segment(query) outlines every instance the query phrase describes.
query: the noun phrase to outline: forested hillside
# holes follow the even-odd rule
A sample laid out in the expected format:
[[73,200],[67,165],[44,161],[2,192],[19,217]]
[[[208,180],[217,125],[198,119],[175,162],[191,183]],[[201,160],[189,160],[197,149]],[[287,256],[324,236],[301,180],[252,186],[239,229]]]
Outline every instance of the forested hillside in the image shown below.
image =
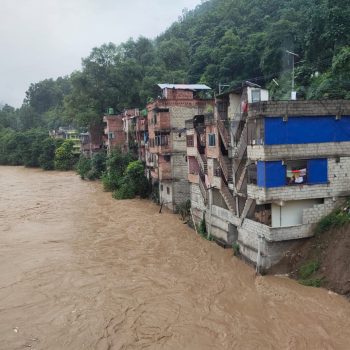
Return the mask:
[[154,40],[142,37],[117,45],[110,43],[93,49],[90,55],[82,60],[82,68],[69,76],[55,80],[49,79],[30,85],[23,106],[17,111],[6,105],[0,112],[0,128],[10,128],[24,130],[34,127],[52,128],[65,124],[87,127],[99,123],[101,114],[109,107],[121,110],[126,107],[143,107],[148,99],[157,95],[155,84],[159,82],[182,83],[206,83],[217,91],[219,82],[234,85],[249,80],[269,88],[274,98],[284,99],[289,97],[291,88],[291,72],[293,57],[286,50],[296,53],[295,64],[296,89],[300,98],[350,98],[350,4],[348,0],[205,0],[194,11],[183,11],[182,17]]

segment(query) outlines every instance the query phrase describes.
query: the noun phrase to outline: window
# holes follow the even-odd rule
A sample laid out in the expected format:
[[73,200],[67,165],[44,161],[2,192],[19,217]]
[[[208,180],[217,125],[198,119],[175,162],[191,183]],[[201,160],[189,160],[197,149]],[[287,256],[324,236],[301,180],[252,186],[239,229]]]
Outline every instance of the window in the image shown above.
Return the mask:
[[161,191],[163,191],[163,185],[160,186]]
[[252,99],[252,103],[257,102],[259,102],[261,99],[261,93],[260,89],[255,89],[251,91]]
[[168,196],[170,193],[170,189],[171,188],[167,187],[167,192]]
[[293,161],[287,162],[287,185],[300,184],[306,183],[307,181],[307,161],[305,160],[297,160]]
[[209,146],[214,146],[216,145],[215,134],[208,134],[208,142]]
[[155,145],[158,146],[168,146],[169,144],[169,134],[159,134],[155,136]]
[[111,131],[108,135],[109,140],[110,139],[114,139],[115,137],[114,133],[112,132]]
[[186,138],[187,143],[187,147],[194,147],[194,139],[193,135],[187,135]]
[[171,158],[171,156],[169,155],[164,155],[164,157],[163,157],[166,162],[170,162]]

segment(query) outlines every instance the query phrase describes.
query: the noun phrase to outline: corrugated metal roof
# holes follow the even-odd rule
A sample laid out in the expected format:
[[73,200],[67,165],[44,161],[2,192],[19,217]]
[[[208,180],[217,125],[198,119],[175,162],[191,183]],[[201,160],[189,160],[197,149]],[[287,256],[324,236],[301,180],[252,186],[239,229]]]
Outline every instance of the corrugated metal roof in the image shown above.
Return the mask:
[[202,84],[158,84],[158,86],[162,89],[168,88],[171,89],[190,90],[211,90],[211,88],[206,85]]

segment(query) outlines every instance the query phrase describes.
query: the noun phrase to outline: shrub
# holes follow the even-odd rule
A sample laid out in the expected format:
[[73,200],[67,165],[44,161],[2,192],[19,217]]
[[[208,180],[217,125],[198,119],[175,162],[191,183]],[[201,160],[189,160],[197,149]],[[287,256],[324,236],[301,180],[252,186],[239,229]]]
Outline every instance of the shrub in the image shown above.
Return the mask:
[[109,191],[111,192],[117,190],[123,183],[123,177],[125,172],[128,165],[134,158],[129,154],[123,154],[117,150],[108,155],[105,164],[106,170],[101,174],[102,178],[102,183],[105,191]]
[[341,208],[337,209],[321,219],[317,224],[315,230],[315,234],[319,234],[329,230],[330,229],[334,227],[338,227],[342,226],[348,222],[350,221],[350,216],[348,212],[348,208],[346,207],[344,211],[343,208]]
[[142,198],[147,198],[150,192],[150,187],[149,182],[145,175],[145,171],[144,166],[142,162],[138,160],[139,161],[134,161],[128,164],[123,181],[124,184],[133,187],[136,195],[138,195]]
[[120,183],[121,179],[116,173],[112,172],[105,172],[104,174],[103,172],[102,178],[101,178],[104,190],[108,192],[111,192],[115,190],[120,187]]
[[201,221],[199,226],[198,227],[198,232],[202,237],[207,238],[208,235],[207,234],[206,222],[205,218],[205,214],[203,212],[203,217]]
[[102,174],[106,171],[106,154],[104,153],[97,153],[93,155],[91,159],[91,167],[93,171],[94,177],[95,178],[101,178]]
[[320,262],[318,261],[309,261],[309,262],[301,266],[298,272],[299,277],[303,280],[307,279],[308,278],[319,269],[320,265]]
[[54,168],[54,161],[56,148],[60,146],[61,145],[63,141],[61,140],[56,140],[50,137],[45,139],[42,143],[41,155],[39,157],[39,165],[42,169],[47,170],[53,170]]
[[240,252],[240,247],[238,243],[236,242],[232,244],[232,247],[234,256],[239,256]]
[[76,156],[73,154],[73,150],[74,142],[70,140],[65,140],[60,147],[57,148],[55,152],[55,161],[54,159],[55,168],[59,170],[72,170],[75,163]]
[[102,178],[101,177],[105,170],[106,164],[106,157],[104,153],[97,153],[92,156],[92,158],[89,158],[83,155],[80,156],[76,169],[81,178],[84,179],[94,180],[100,178]]
[[87,175],[90,170],[91,172],[91,159],[83,155],[81,155],[77,164],[76,169],[78,174],[80,175],[81,179],[83,179],[87,178]]
[[298,282],[303,285],[308,286],[319,288],[322,284],[323,278],[313,278],[315,279],[309,278],[311,279],[299,280]]
[[136,193],[134,186],[130,185],[131,184],[124,183],[120,188],[113,192],[113,197],[116,199],[131,199],[135,197]]
[[176,205],[175,212],[181,216],[182,221],[187,221],[189,220],[191,215],[190,212],[191,206],[191,202],[192,201],[188,200]]

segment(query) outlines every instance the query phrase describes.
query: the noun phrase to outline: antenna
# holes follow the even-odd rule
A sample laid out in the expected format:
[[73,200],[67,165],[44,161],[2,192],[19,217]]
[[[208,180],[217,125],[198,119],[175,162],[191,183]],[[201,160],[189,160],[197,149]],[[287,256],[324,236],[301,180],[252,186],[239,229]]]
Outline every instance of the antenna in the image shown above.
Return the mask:
[[288,50],[285,50],[286,53],[293,56],[292,76],[292,87],[291,96],[291,100],[296,100],[296,91],[294,91],[295,85],[294,69],[295,63],[295,57],[300,57],[299,55],[295,53]]

